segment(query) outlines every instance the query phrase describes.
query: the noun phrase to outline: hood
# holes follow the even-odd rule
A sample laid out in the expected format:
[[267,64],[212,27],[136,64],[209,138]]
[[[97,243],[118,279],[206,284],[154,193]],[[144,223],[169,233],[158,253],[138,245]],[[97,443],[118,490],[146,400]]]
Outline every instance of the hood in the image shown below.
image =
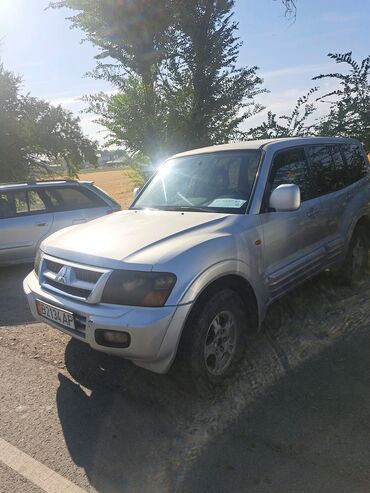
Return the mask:
[[216,213],[139,210],[130,210],[115,213],[86,223],[61,230],[47,238],[42,244],[41,248],[46,253],[59,258],[109,268],[130,268],[151,269],[153,265],[165,257],[171,257],[184,250],[190,248],[204,236],[208,239],[215,235],[221,235],[222,226],[229,215]]

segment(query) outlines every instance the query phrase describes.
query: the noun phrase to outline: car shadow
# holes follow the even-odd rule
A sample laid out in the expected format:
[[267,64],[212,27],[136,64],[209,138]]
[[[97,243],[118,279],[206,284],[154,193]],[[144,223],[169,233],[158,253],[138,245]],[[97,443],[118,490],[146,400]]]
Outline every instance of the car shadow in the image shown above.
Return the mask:
[[197,397],[183,391],[171,377],[164,375],[157,375],[134,366],[124,360],[93,351],[86,345],[72,339],[67,346],[65,356],[65,364],[70,375],[59,374],[60,385],[57,392],[56,400],[59,417],[67,446],[72,459],[78,466],[83,467],[91,484],[99,493],[172,491],[177,468],[176,460],[180,460],[183,423],[191,423],[192,398],[196,401]]
[[14,266],[0,267],[0,326],[6,326],[26,324],[34,321],[27,302],[26,297],[23,291],[23,280],[32,269],[32,264],[25,264]]

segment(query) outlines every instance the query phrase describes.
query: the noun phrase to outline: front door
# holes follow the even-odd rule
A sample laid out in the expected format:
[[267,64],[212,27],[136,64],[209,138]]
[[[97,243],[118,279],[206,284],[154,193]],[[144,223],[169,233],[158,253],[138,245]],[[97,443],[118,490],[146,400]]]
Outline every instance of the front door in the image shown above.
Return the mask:
[[[282,151],[275,155],[266,191],[264,208],[261,215],[261,220],[263,232],[263,252],[265,280],[269,292],[270,300],[276,299],[314,273],[320,270],[325,260],[325,250],[323,238],[325,234],[325,222],[320,198],[315,197],[311,182],[311,177],[305,155],[304,149],[300,147]],[[268,199],[274,189],[281,184],[295,184],[299,186],[301,191],[301,206],[298,210],[289,212],[277,212],[268,208]]]

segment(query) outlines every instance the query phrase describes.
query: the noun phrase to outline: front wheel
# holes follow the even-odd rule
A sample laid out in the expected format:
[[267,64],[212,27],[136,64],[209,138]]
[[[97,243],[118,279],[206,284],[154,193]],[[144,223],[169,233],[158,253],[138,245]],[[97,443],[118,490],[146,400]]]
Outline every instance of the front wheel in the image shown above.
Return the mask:
[[187,374],[190,374],[192,381],[199,393],[208,394],[224,383],[226,378],[231,376],[236,369],[244,352],[247,326],[245,307],[241,299],[237,293],[230,289],[226,289],[216,293],[207,300],[203,301],[195,310],[187,322],[181,342],[180,352],[182,361],[185,365]]
[[369,244],[368,233],[365,228],[359,227],[354,232],[350,242],[346,257],[342,266],[338,272],[340,279],[349,284],[356,282],[365,277],[368,267],[368,260]]

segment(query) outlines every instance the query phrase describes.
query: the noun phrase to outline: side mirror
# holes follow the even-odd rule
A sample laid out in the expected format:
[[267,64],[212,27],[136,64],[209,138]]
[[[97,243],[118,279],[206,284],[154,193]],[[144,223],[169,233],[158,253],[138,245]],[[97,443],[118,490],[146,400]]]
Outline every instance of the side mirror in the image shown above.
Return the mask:
[[274,209],[278,212],[283,212],[294,211],[300,208],[301,204],[301,198],[300,189],[297,185],[293,184],[283,184],[276,187],[271,194],[269,202],[269,207]]
[[141,188],[139,187],[135,187],[133,190],[133,199],[135,200],[139,194],[141,190]]

